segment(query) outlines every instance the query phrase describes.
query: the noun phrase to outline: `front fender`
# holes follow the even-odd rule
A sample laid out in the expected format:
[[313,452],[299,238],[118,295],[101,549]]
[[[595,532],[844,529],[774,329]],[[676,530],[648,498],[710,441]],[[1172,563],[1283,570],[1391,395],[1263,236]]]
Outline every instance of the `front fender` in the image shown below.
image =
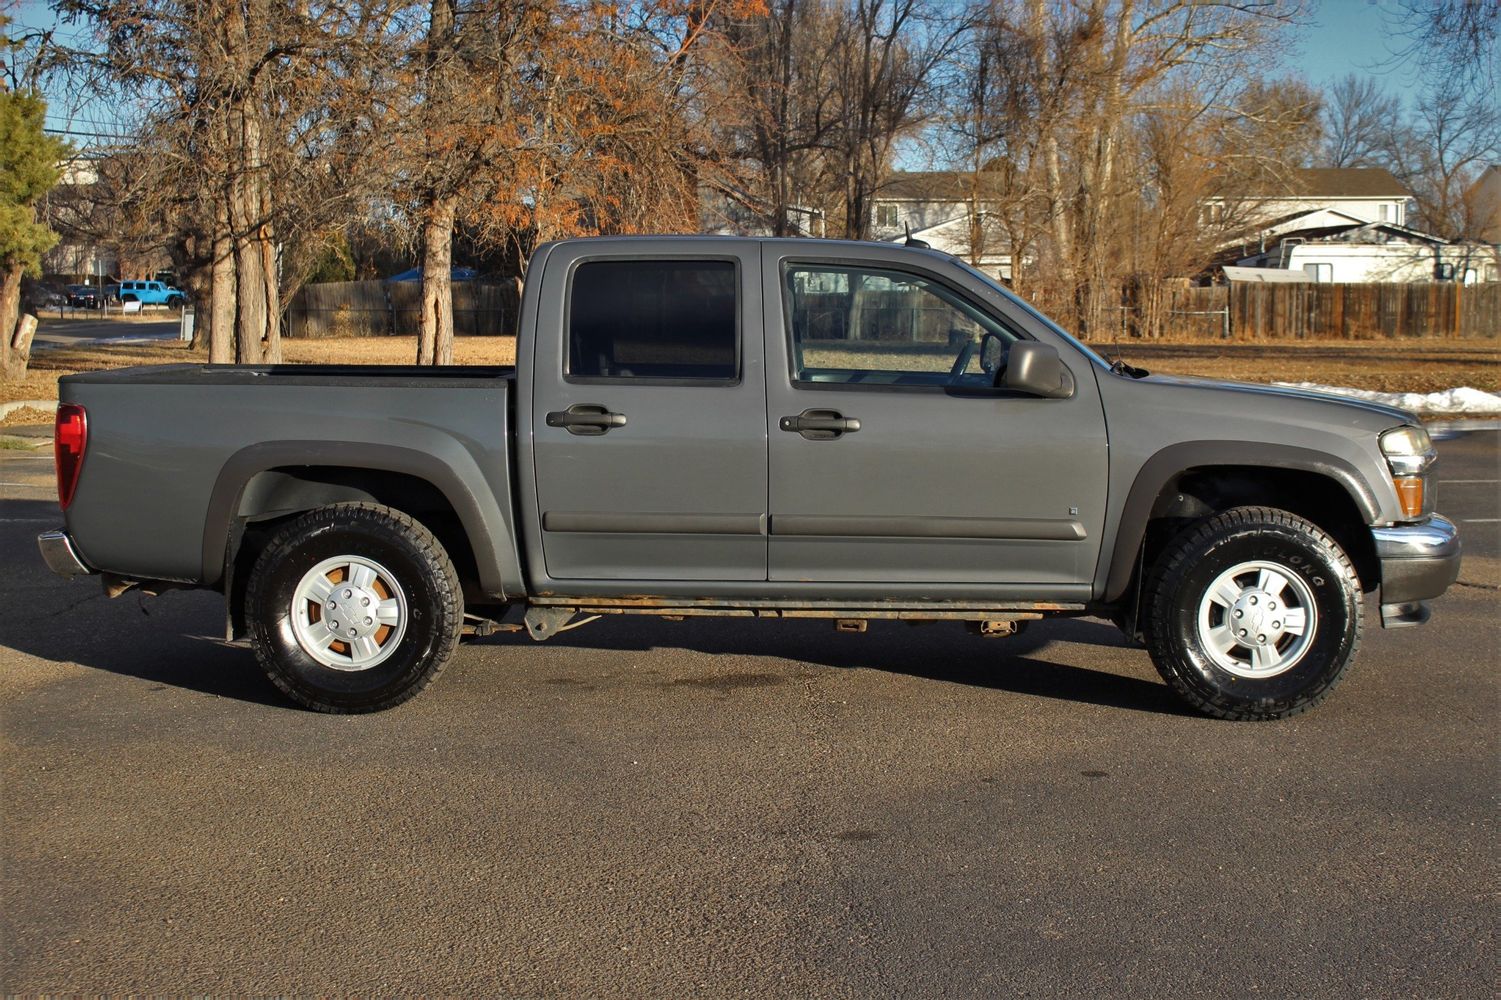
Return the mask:
[[1108,530],[1105,550],[1111,555],[1097,570],[1095,590],[1107,604],[1119,599],[1128,588],[1153,507],[1163,488],[1183,471],[1206,466],[1242,466],[1310,472],[1334,481],[1348,494],[1368,524],[1380,520],[1382,503],[1373,486],[1355,465],[1338,456],[1319,451],[1280,444],[1237,441],[1203,440],[1176,443],[1157,451],[1141,466],[1122,506],[1111,543]]

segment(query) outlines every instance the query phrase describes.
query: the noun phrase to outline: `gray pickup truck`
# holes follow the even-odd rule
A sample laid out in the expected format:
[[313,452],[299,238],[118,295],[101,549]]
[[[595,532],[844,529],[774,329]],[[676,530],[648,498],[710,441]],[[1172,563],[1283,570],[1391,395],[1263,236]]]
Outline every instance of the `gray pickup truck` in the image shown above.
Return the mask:
[[905,246],[831,241],[642,237],[564,241],[537,250],[522,299],[515,368],[170,365],[63,377],[57,431],[59,490],[66,526],[39,539],[46,562],[61,575],[101,574],[108,593],[187,586],[224,592],[231,638],[247,637],[272,681],[299,704],[334,713],[379,710],[406,700],[438,675],[465,631],[526,630],[539,641],[601,615],[821,617],[858,632],[871,620],[960,621],[981,635],[1005,635],[1047,615],[1105,615],[1144,646],[1171,687],[1198,710],[1227,719],[1278,719],[1314,706],[1334,688],[1357,651],[1365,594],[1376,594],[1382,626],[1418,625],[1459,572],[1456,527],[1433,512],[1435,451],[1425,430],[1404,411],[1283,388],[1157,376],[1103,359],[1004,288],[950,256]]

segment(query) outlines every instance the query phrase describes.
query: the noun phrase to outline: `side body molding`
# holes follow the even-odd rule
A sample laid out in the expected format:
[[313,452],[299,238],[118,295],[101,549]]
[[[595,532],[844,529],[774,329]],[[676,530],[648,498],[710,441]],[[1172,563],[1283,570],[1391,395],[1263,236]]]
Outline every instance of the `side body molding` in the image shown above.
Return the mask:
[[1095,580],[1103,601],[1114,601],[1124,593],[1135,569],[1136,557],[1156,500],[1163,487],[1177,475],[1190,469],[1213,466],[1249,466],[1316,473],[1337,482],[1349,495],[1368,524],[1380,520],[1381,505],[1371,485],[1353,465],[1336,456],[1323,452],[1281,444],[1220,441],[1189,441],[1162,448],[1143,464],[1131,487],[1122,510],[1108,564],[1102,564]]
[[[384,443],[311,440],[274,441],[251,445],[233,454],[222,467],[210,496],[202,548],[203,582],[208,585],[220,584],[224,575],[229,532],[246,484],[257,474],[274,468],[308,466],[349,468],[360,471],[398,473],[425,480],[442,493],[457,514],[474,552],[481,586],[487,594],[498,599],[523,595],[525,590],[510,507],[509,469],[502,469],[487,478],[472,456],[452,437],[433,440],[431,452]],[[503,490],[497,493],[495,476]]]

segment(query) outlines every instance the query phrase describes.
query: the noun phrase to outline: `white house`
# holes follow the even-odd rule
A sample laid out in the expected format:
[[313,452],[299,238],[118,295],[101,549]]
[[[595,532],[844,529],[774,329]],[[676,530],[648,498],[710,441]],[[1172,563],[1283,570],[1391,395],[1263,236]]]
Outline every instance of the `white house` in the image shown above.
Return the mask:
[[[909,236],[927,243],[933,248],[964,260],[993,277],[1010,281],[1012,262],[1008,240],[995,215],[986,211],[981,199],[977,210],[972,210],[975,175],[967,172],[951,171],[898,172],[892,174],[878,191],[873,202],[871,230],[873,239],[900,243]],[[973,247],[977,235],[980,246]]]
[[1302,168],[1294,170],[1284,181],[1263,180],[1259,185],[1231,195],[1206,199],[1202,210],[1205,223],[1218,222],[1228,212],[1235,211],[1269,223],[1273,220],[1300,217],[1315,211],[1328,211],[1348,219],[1405,225],[1411,211],[1412,197],[1410,191],[1385,168]]

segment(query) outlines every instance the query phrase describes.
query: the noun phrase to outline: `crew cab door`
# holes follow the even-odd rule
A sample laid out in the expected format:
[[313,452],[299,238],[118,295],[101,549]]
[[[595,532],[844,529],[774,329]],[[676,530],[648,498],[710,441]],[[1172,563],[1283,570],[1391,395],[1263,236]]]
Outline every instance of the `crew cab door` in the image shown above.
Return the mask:
[[[974,275],[936,256],[871,249],[860,260],[804,246],[767,243],[763,252],[763,280],[768,317],[769,577],[772,581],[843,581],[847,591],[872,596],[1004,596],[1010,584],[1086,598],[1094,572],[1105,514],[1107,471],[1106,431],[1094,373],[1078,352],[998,293],[981,290]],[[1074,391],[1067,399],[1048,399],[995,388],[983,365],[983,350],[995,357],[1022,337],[1056,343],[1072,373]]]
[[533,370],[531,421],[537,506],[546,576],[554,580],[766,580],[766,439],[758,247],[754,242],[635,241],[562,244],[548,257],[543,274]]

